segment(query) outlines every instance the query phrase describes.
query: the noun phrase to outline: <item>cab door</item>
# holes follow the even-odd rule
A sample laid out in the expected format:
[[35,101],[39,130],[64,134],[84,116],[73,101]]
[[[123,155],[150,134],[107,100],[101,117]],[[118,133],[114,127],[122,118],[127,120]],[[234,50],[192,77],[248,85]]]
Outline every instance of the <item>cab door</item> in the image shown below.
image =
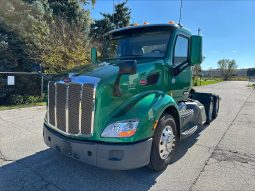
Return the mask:
[[172,61],[170,63],[172,62],[169,76],[169,86],[170,94],[176,101],[180,101],[184,100],[188,97],[189,91],[191,87],[192,81],[192,73],[191,66],[189,62],[190,42],[190,36],[183,34],[177,34],[175,38],[173,49],[172,57]]

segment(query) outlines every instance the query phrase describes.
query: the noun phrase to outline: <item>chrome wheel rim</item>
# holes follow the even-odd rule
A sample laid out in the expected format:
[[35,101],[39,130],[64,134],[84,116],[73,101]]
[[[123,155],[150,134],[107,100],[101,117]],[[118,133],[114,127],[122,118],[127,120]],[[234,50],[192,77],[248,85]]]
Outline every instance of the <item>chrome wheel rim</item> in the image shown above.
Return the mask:
[[159,144],[159,152],[160,156],[162,159],[166,159],[169,156],[173,149],[174,148],[175,138],[173,131],[170,125],[167,125],[163,130],[161,136]]

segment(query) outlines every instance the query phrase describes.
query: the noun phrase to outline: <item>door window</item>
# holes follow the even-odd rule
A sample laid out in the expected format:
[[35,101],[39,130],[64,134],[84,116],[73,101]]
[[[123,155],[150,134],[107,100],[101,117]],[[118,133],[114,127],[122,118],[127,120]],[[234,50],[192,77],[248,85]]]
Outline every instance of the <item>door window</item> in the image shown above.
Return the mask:
[[179,65],[184,63],[188,61],[188,53],[189,42],[188,38],[186,38],[182,36],[178,36],[176,41],[174,53],[174,65]]

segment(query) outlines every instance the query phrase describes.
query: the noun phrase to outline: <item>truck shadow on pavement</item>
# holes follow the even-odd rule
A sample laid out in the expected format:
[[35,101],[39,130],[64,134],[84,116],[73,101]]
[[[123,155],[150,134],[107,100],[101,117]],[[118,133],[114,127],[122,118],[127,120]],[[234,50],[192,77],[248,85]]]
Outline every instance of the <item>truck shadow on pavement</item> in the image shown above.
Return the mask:
[[[5,165],[0,168],[0,184],[1,190],[34,190],[32,191],[41,190],[149,190],[156,182],[156,178],[163,172],[154,172],[146,167],[138,169],[125,171],[116,171],[100,169],[63,156],[51,149],[46,149],[27,157]],[[178,147],[177,151],[173,157],[173,163],[182,158],[191,146],[195,144],[200,133],[202,131],[207,127],[203,126],[189,138],[181,142]],[[139,157],[138,155],[133,157]]]
[[43,190],[148,190],[156,183],[155,179],[161,174],[153,172],[146,167],[138,169],[125,171],[118,171],[106,170],[87,165],[59,154],[50,148],[35,154],[0,167],[0,184],[1,190],[23,190],[30,191]]
[[176,149],[175,153],[174,153],[172,158],[171,163],[172,164],[181,159],[185,154],[188,150],[190,148],[199,140],[197,139],[200,135],[200,133],[208,127],[210,126],[208,125],[203,125],[199,127],[198,127],[197,131],[189,137],[179,142]]

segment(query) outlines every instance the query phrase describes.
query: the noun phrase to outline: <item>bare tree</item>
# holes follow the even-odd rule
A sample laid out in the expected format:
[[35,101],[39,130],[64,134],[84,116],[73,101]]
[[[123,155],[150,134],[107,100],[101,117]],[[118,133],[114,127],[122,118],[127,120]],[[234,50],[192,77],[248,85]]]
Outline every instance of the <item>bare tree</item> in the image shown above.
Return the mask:
[[218,61],[218,66],[221,71],[222,77],[224,80],[228,80],[233,76],[235,71],[236,71],[237,67],[236,61],[234,60],[224,59],[222,59]]

